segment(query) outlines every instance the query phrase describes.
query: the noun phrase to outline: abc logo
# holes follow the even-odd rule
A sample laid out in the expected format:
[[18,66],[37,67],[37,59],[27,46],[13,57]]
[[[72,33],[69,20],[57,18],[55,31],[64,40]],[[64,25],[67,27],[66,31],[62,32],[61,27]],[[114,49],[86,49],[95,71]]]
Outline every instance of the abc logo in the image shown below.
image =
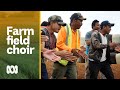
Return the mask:
[[6,69],[6,73],[9,74],[17,74],[18,72],[18,66],[17,65],[13,66],[15,65],[7,65]]

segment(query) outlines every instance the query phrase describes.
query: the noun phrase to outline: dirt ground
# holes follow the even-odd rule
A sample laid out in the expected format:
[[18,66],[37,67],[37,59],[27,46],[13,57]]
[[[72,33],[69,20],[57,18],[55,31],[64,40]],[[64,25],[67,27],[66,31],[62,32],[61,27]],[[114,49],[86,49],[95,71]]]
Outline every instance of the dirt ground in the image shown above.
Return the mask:
[[[84,65],[86,64],[82,63],[77,63],[78,73],[78,79],[86,79],[84,78],[85,70],[85,66]],[[111,65],[114,75],[115,79],[120,79],[120,64],[113,64]],[[48,72],[49,79],[51,77],[52,71],[53,65],[52,67],[53,63],[51,61],[47,61],[46,64]]]

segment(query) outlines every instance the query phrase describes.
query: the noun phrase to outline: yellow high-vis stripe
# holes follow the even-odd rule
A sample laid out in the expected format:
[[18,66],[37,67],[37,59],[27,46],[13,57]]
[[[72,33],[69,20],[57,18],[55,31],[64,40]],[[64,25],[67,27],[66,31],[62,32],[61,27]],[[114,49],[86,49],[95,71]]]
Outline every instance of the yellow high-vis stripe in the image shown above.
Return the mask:
[[[72,32],[71,28],[69,24],[67,24],[65,28],[66,28],[66,45],[70,47],[71,49],[72,47]],[[80,33],[78,28],[77,33],[77,37],[76,48],[79,49],[81,47],[79,46],[78,45],[78,38],[80,38]]]

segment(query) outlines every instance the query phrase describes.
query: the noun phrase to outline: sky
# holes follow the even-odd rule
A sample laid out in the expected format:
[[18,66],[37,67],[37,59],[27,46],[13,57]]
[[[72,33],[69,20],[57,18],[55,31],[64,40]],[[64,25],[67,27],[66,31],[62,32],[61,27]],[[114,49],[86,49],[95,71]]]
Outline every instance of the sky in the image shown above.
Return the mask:
[[43,21],[47,21],[50,16],[53,15],[58,15],[62,17],[60,18],[62,18],[64,22],[69,23],[70,23],[70,18],[73,13],[78,13],[78,12],[82,14],[83,16],[84,17],[88,19],[86,20],[84,20],[83,23],[82,27],[80,29],[82,38],[83,37],[85,37],[85,35],[88,31],[92,30],[91,25],[92,21],[96,19],[100,21],[100,23],[105,20],[107,20],[111,23],[113,23],[116,25],[111,28],[112,29],[110,33],[111,34],[120,34],[120,29],[119,31],[120,27],[120,11],[41,11],[41,21],[40,19],[41,23]]

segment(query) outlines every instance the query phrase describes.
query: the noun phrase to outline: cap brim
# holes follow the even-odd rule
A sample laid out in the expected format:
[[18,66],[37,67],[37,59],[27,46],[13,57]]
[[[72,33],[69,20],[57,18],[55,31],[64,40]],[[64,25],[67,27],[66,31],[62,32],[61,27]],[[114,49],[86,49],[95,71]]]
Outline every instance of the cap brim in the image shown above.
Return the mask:
[[66,23],[62,22],[58,22],[59,25],[66,26]]
[[86,18],[83,18],[83,20],[86,20]]
[[114,26],[114,24],[112,23],[109,25]]
[[78,18],[81,20],[86,20],[86,18]]

